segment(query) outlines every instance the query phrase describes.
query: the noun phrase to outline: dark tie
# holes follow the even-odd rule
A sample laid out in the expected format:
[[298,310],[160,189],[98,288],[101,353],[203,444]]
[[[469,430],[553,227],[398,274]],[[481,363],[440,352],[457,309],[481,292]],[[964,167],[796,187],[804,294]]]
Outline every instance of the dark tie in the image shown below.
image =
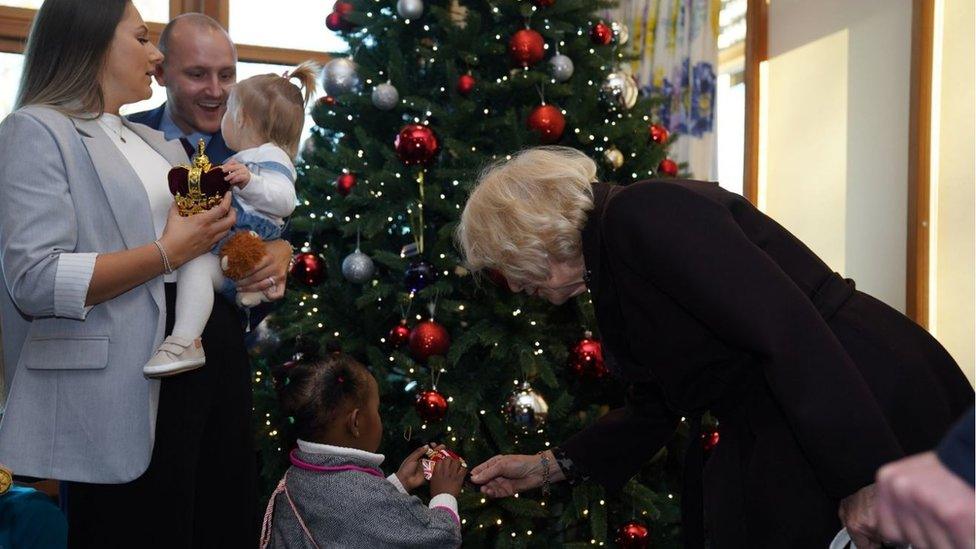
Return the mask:
[[180,137],[179,140],[186,152],[188,156],[192,159],[196,152],[195,147],[192,146],[186,137]]

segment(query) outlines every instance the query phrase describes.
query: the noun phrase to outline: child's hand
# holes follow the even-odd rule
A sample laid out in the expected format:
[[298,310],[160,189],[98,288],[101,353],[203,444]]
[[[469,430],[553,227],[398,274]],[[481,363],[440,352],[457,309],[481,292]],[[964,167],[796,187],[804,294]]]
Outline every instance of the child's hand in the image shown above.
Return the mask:
[[232,160],[220,166],[225,175],[225,181],[228,181],[232,186],[236,186],[240,189],[243,189],[250,182],[251,174],[248,168],[244,165],[234,160]]
[[446,458],[436,463],[430,481],[430,491],[432,496],[444,493],[457,497],[461,490],[466,474],[466,468],[461,465],[461,462],[453,458]]
[[425,457],[428,447],[437,451],[444,448],[443,444],[434,447],[432,443],[421,447],[412,452],[402,463],[396,475],[404,488],[408,493],[422,485],[425,481],[421,459]]

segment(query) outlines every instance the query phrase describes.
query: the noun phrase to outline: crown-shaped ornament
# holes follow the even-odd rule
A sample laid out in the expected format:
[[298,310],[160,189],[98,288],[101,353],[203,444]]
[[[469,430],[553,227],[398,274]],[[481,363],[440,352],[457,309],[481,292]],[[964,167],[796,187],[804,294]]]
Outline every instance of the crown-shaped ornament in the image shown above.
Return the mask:
[[230,184],[224,179],[225,175],[218,165],[213,165],[205,153],[205,140],[200,139],[191,165],[180,165],[171,169],[168,174],[169,189],[174,198],[180,215],[185,217],[208,210],[220,203],[224,195],[230,189]]

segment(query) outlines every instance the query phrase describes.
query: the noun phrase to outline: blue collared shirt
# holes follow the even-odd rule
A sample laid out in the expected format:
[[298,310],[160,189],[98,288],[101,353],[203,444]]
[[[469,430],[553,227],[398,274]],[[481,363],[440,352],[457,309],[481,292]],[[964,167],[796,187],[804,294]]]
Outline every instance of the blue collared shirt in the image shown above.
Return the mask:
[[160,122],[159,131],[162,131],[167,140],[176,140],[184,136],[194,149],[200,139],[204,140],[205,145],[209,145],[212,135],[207,133],[197,132],[186,134],[176,125],[172,118],[168,103],[164,106],[164,111]]

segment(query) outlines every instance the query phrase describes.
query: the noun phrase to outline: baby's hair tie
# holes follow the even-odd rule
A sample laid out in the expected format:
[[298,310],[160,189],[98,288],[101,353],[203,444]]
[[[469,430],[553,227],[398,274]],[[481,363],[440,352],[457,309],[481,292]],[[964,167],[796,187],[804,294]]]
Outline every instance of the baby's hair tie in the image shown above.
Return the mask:
[[344,383],[345,379],[344,377],[340,375],[340,376],[337,377],[337,383],[342,384],[340,383]]

